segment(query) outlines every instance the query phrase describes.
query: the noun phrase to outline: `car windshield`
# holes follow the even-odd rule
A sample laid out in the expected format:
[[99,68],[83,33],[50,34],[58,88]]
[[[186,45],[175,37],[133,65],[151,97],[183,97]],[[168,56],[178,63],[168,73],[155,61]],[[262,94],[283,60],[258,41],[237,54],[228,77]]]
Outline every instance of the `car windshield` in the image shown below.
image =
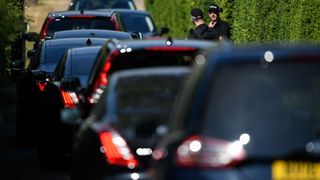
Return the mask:
[[113,22],[108,18],[100,18],[97,17],[93,18],[71,18],[55,19],[53,22],[49,23],[47,31],[47,36],[53,36],[56,31],[70,30],[83,29],[98,29],[111,30],[115,30],[115,27]]
[[320,72],[318,63],[281,63],[277,64],[272,64],[267,68],[262,68],[258,65],[248,64],[220,67],[216,72],[211,83],[210,94],[208,98],[205,114],[205,121],[201,126],[204,130],[204,134],[234,142],[241,139],[241,135],[245,135],[250,142],[244,146],[249,154],[259,156],[283,156],[295,150],[304,150],[308,142],[319,139],[320,127]]
[[136,14],[124,13],[120,13],[121,15],[121,19],[125,27],[126,31],[131,32],[139,32],[144,33],[153,32],[155,31],[155,27],[152,20],[151,19],[148,15],[144,14]]
[[126,0],[80,0],[76,5],[75,10],[80,10],[99,9],[105,9],[109,8],[116,9],[116,8],[123,9],[135,9],[135,7],[132,1]]

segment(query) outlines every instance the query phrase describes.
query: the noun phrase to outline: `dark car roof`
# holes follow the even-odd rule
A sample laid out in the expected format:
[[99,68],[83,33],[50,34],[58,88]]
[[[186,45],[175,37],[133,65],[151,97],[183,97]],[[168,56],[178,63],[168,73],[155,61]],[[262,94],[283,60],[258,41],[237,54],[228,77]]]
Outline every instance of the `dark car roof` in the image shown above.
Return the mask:
[[[195,63],[194,71],[205,71],[202,73],[205,73],[204,77],[209,77],[216,72],[213,70],[216,66],[223,65],[230,65],[244,63],[253,63],[260,64],[260,66],[264,66],[264,64],[272,63],[295,62],[314,62],[316,61],[320,63],[320,45],[312,44],[253,44],[246,45],[240,45],[230,46],[218,47],[214,49],[209,49],[207,53],[207,59],[202,63]],[[206,85],[206,81],[201,84],[205,87]],[[198,73],[193,73],[199,76],[201,75]],[[205,67],[201,65],[206,64]]]
[[118,49],[125,48],[130,48],[133,50],[142,50],[146,48],[159,47],[191,47],[203,49],[201,48],[207,48],[214,45],[218,45],[219,43],[213,41],[195,40],[174,39],[173,40],[163,39],[146,39],[144,40],[123,40],[118,42],[117,45]]
[[132,38],[129,33],[125,32],[115,31],[109,30],[91,29],[81,29],[79,30],[70,30],[58,31],[54,33],[53,39],[68,38],[86,37],[99,38],[109,38],[126,39],[130,39]]
[[216,49],[212,49],[209,53],[208,59],[213,58],[217,60],[213,62],[217,64],[232,63],[242,62],[251,61],[249,62],[256,61],[260,61],[262,57],[262,59],[269,58],[265,56],[270,56],[272,62],[277,60],[284,61],[289,57],[300,57],[308,54],[308,56],[312,55],[320,55],[320,45],[314,44],[262,44],[258,45],[254,44],[250,44],[246,45],[241,45],[229,46],[229,48]]
[[[53,11],[48,14],[48,17],[55,18],[63,18],[71,16],[92,16],[107,17],[111,17],[112,13],[112,10],[102,11],[84,10],[82,11]],[[81,13],[82,12],[84,13]]]
[[76,45],[83,44],[85,46],[87,45],[87,41],[90,39],[91,43],[92,42],[91,46],[100,45],[104,43],[109,39],[106,38],[67,38],[65,39],[54,39],[45,41],[46,46],[57,46]]
[[135,14],[142,14],[149,15],[151,14],[147,11],[142,10],[126,9],[96,9],[97,11],[102,12],[113,12],[111,13],[116,12],[122,13]]

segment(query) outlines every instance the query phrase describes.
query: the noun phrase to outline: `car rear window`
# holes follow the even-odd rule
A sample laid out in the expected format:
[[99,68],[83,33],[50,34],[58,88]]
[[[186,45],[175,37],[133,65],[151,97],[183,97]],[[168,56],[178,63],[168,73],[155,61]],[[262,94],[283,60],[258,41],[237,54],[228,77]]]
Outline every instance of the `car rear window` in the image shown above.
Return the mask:
[[246,64],[222,67],[217,70],[210,84],[211,88],[208,97],[207,105],[204,115],[205,119],[202,125],[205,134],[211,136],[228,140],[233,142],[240,139],[241,135],[245,134],[249,135],[250,139],[249,143],[245,147],[249,154],[254,155],[277,155],[281,156],[294,151],[305,150],[307,143],[319,137],[320,131],[320,70],[320,64],[316,63],[281,63],[277,64],[270,64],[268,68],[262,68],[257,64]]
[[[117,118],[117,122],[114,122],[114,126],[126,130],[123,132],[129,132],[128,129],[133,130],[130,132],[135,132],[135,136],[143,136],[143,131],[150,131],[155,132],[154,128],[158,125],[162,125],[166,124],[174,102],[181,87],[183,81],[188,72],[188,71],[173,74],[152,75],[148,74],[135,76],[129,76],[119,79],[114,89],[113,96],[110,94],[105,98],[110,98],[106,107],[109,108],[107,115],[115,115]],[[134,129],[139,128],[141,129]]]
[[102,18],[98,17],[90,18],[80,17],[82,18],[70,18],[56,19],[48,25],[47,34],[47,36],[53,36],[56,31],[70,30],[81,29],[96,29],[111,30],[115,30],[115,26],[113,22],[112,22],[110,18]]
[[167,66],[175,66],[179,65],[183,66],[187,66],[191,65],[193,57],[194,57],[196,51],[157,51],[159,52],[154,51],[148,52],[150,51],[133,51],[135,52],[121,54],[114,59],[113,59],[111,67],[108,74],[110,74],[116,71],[122,70],[124,69],[141,68],[146,67]]
[[135,14],[125,13],[121,13],[121,19],[125,27],[126,31],[131,32],[140,32],[142,33],[153,32],[155,31],[155,27],[152,20],[151,19],[148,15],[142,14]]

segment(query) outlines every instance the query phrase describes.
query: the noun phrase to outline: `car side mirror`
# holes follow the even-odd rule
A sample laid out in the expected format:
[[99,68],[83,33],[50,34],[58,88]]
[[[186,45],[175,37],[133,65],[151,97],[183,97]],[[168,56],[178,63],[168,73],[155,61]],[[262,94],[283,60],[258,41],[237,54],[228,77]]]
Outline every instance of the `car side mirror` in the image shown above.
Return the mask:
[[77,77],[65,77],[61,80],[61,84],[60,85],[62,90],[67,91],[77,91],[81,88],[81,84],[79,78]]
[[60,115],[62,123],[70,125],[77,125],[81,123],[80,114],[80,112],[78,108],[72,108],[70,109],[66,108],[62,110],[61,109]]
[[160,30],[159,36],[161,36],[165,34],[168,34],[170,31],[171,30],[167,27],[162,27]]
[[32,50],[28,50],[27,53],[27,57],[31,60],[32,60],[36,53],[36,49],[30,49]]
[[143,39],[143,34],[140,32],[132,32],[131,35],[132,38],[135,39]]
[[15,81],[16,80],[20,77],[21,74],[24,69],[25,64],[23,60],[19,59],[17,60],[13,60],[11,61],[10,72],[10,76],[11,80]]
[[25,65],[23,60],[19,59],[17,60],[12,60],[11,63],[11,70],[16,70],[20,71],[24,69],[24,65]]
[[29,33],[25,33],[23,36],[24,39],[28,41],[37,42],[39,39],[39,34],[35,32],[27,32]]

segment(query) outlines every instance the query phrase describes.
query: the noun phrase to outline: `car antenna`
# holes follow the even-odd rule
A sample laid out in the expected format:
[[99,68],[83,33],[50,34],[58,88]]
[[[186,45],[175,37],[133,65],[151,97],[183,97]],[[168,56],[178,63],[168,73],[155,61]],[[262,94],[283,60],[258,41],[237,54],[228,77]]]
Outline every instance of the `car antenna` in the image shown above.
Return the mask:
[[80,10],[80,14],[83,15],[84,13],[84,11],[82,10]]
[[90,38],[88,38],[88,40],[86,42],[87,46],[91,46],[92,44],[92,42]]
[[166,44],[169,46],[173,45],[172,44],[172,37],[170,35],[166,41]]

